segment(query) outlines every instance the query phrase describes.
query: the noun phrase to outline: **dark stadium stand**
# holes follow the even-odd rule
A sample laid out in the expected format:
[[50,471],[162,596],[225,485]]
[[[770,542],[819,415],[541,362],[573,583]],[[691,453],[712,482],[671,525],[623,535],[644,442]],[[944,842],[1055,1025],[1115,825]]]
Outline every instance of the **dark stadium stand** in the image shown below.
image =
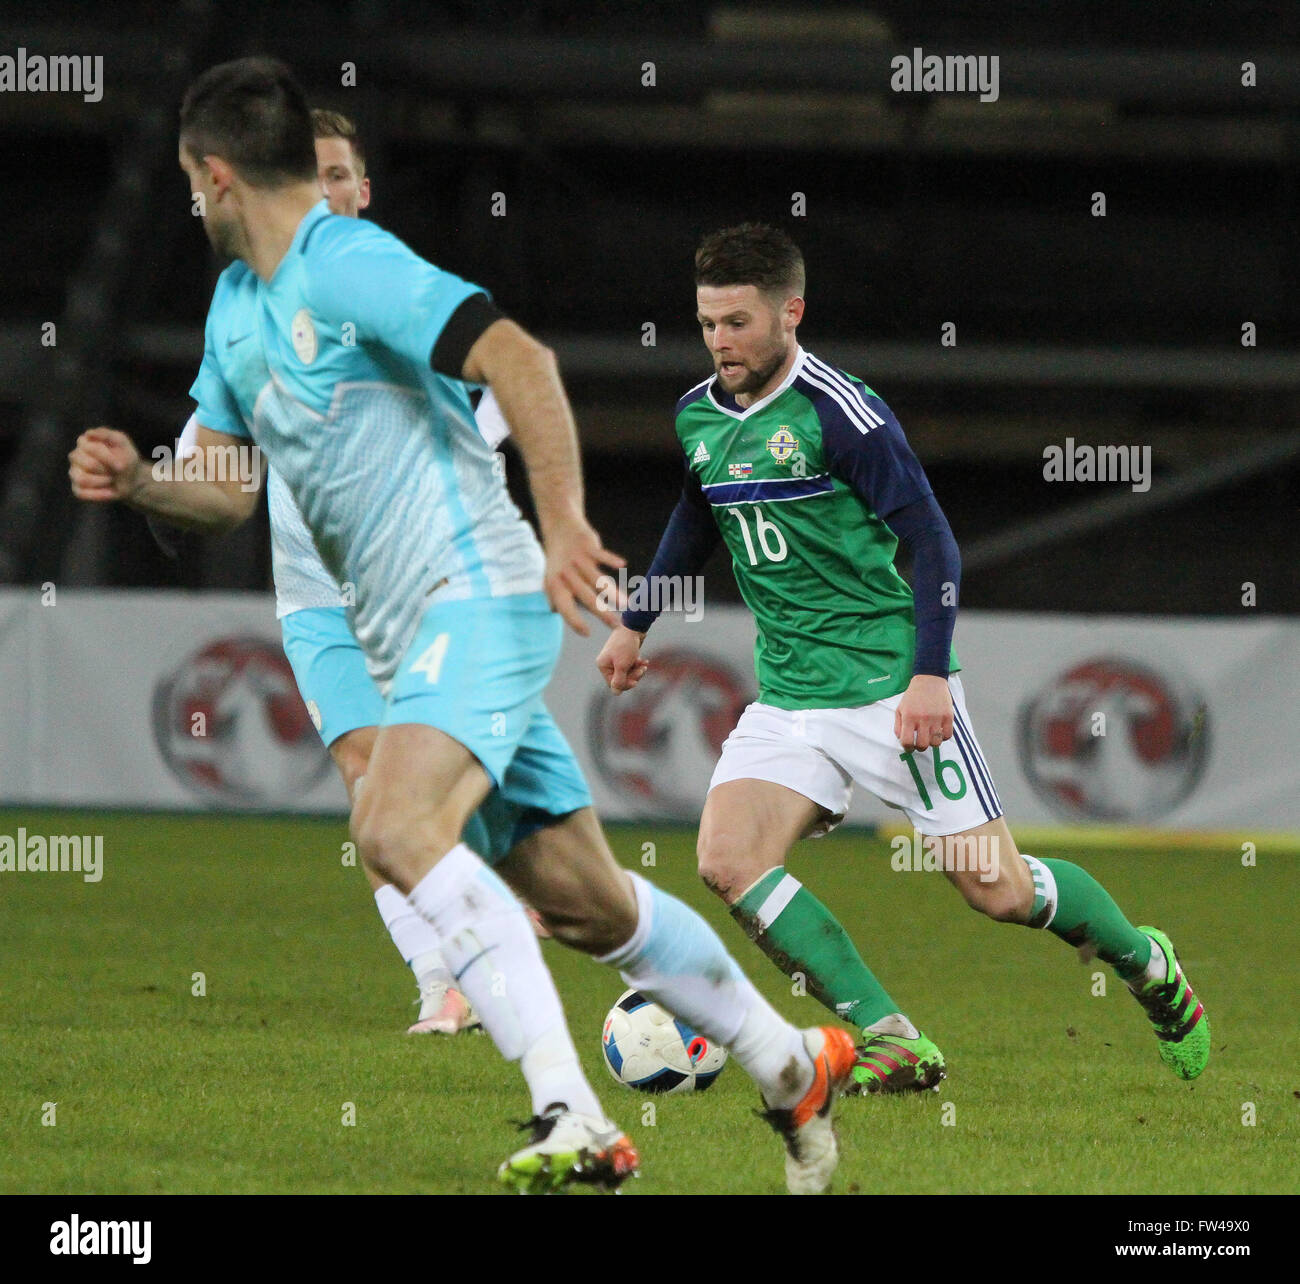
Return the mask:
[[[501,306],[558,349],[584,433],[592,516],[608,540],[644,565],[675,494],[680,469],[669,419],[674,398],[709,370],[692,323],[691,251],[703,230],[753,217],[784,223],[804,248],[810,276],[804,344],[852,369],[883,393],[912,437],[966,553],[1020,523],[1091,503],[1096,488],[1042,483],[1042,447],[1062,439],[1151,443],[1157,479],[1209,466],[1203,486],[1176,503],[1098,520],[1094,529],[975,561],[962,595],[971,607],[1209,613],[1232,610],[1249,564],[1265,611],[1300,610],[1292,528],[1300,499],[1300,445],[1292,450],[1300,372],[1296,199],[1300,167],[1300,10],[1263,3],[1189,7],[986,3],[774,4],[764,10],[685,3],[355,3],[290,6],[129,3],[11,6],[30,49],[103,54],[104,98],[0,93],[0,165],[8,177],[0,227],[0,581],[265,587],[269,577],[264,526],[177,564],[162,557],[134,515],[88,516],[67,499],[61,460],[87,413],[132,431],[146,448],[169,439],[185,420],[214,264],[187,210],[169,135],[153,153],[140,140],[150,109],[174,124],[178,58],[196,67],[257,50],[284,56],[319,103],[352,112],[366,137],[376,200],[368,213],[445,267],[490,286]],[[919,46],[931,52],[1000,56],[999,100],[891,93],[889,58]],[[63,364],[39,340],[45,321],[58,323]],[[1273,443],[1279,458],[1252,466],[1237,457]],[[357,87],[339,87],[340,65],[357,63]],[[116,213],[124,200],[140,212],[129,232]],[[508,197],[505,219],[487,213],[494,192]],[[956,350],[938,343],[946,322],[957,326]],[[1240,84],[1245,61],[1257,63],[1257,86]],[[1242,347],[1243,324],[1256,326],[1257,346]]]

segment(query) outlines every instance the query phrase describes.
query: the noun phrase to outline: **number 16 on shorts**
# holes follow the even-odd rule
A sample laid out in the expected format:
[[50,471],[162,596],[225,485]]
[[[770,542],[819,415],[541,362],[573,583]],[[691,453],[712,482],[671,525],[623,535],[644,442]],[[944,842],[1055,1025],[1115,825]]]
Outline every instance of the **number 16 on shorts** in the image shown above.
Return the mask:
[[[933,757],[933,776],[944,797],[951,801],[961,800],[967,793],[967,780],[960,763],[955,759],[944,759],[940,757],[941,747],[936,745],[930,752]],[[933,811],[933,805],[930,794],[916,761],[917,753],[924,755],[926,751],[909,750],[899,754],[899,758],[906,763],[925,811]]]
[[954,729],[952,738],[940,746],[897,753],[898,760],[905,765],[910,784],[908,801],[903,804],[905,811],[920,813],[911,817],[921,832],[952,833],[977,826],[1002,814],[1002,807],[992,780],[992,776],[971,728],[960,680],[955,674],[948,679],[954,702]]

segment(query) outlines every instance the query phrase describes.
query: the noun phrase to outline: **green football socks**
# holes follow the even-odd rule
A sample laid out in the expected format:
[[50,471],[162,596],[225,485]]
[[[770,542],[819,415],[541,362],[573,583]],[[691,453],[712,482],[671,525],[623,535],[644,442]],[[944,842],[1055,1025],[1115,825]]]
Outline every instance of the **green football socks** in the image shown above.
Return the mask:
[[787,977],[804,979],[807,991],[842,1019],[862,1029],[901,1010],[864,963],[847,932],[824,905],[781,866],[771,869],[729,909],[744,931]]
[[1089,948],[1103,961],[1112,965],[1122,980],[1131,981],[1143,976],[1151,955],[1151,940],[1128,921],[1105,889],[1081,867],[1060,859],[1041,859],[1021,854],[1033,876],[1035,888],[1034,906],[1028,926],[1043,927],[1076,948]]

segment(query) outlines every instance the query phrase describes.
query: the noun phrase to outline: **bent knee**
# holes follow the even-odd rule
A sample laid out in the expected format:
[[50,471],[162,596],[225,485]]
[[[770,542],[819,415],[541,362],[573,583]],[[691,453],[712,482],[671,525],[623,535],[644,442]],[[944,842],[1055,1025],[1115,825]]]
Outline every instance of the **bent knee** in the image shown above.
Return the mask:
[[412,816],[386,804],[380,794],[364,788],[351,817],[350,830],[363,866],[405,891],[420,879],[432,861],[455,846],[458,835],[454,828],[425,817]]
[[363,791],[351,814],[350,831],[363,865],[390,882],[399,882],[395,876],[398,872],[396,855],[401,847],[396,827],[386,822],[384,812],[375,806]]
[[613,953],[630,940],[637,926],[637,902],[629,890],[628,896],[615,900],[607,897],[600,900],[578,898],[565,903],[564,907],[536,911],[540,921],[554,939],[567,947],[598,957]]
[[1027,923],[1031,904],[1026,904],[1023,897],[1013,890],[999,890],[974,907],[986,916],[998,922],[1019,923]]
[[697,864],[699,875],[708,888],[729,903],[734,902],[770,868],[781,860],[769,861],[761,853],[756,854],[756,844],[734,831],[719,830],[701,834],[697,842]]
[[998,922],[1027,923],[1031,915],[1033,902],[1033,883],[1000,879],[996,882],[986,884],[975,881],[964,881],[959,884],[959,889],[970,908]]
[[592,956],[600,957],[614,952],[631,937],[635,923],[619,922],[609,915],[593,913],[580,916],[539,915],[540,919],[553,938],[567,947]]

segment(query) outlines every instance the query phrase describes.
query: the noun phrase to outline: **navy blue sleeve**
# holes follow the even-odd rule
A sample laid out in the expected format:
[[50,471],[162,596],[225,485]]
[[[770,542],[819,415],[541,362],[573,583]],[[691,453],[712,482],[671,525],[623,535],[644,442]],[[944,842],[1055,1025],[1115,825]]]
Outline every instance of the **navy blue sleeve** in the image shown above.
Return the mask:
[[[708,502],[703,495],[698,476],[688,468],[679,500],[670,518],[648,572],[648,577],[694,575],[699,573],[716,547],[721,537]],[[646,633],[659,615],[658,611],[628,611],[623,612],[622,621],[626,628]]]
[[887,524],[900,541],[910,548],[913,558],[912,585],[914,600],[916,642],[913,676],[925,674],[946,678],[949,674],[952,638],[956,619],[961,567],[959,550],[946,518],[932,494],[890,514]]
[[930,484],[895,417],[882,400],[862,390],[861,405],[844,405],[842,401],[825,399],[817,407],[822,428],[823,452],[830,473],[849,484],[875,514],[885,521],[898,510],[933,493]]
[[914,675],[948,676],[952,636],[955,625],[960,577],[960,555],[950,527],[933,494],[926,475],[892,413],[881,399],[863,389],[846,414],[840,398],[820,408],[824,454],[830,472],[845,482],[912,552],[916,639]]

